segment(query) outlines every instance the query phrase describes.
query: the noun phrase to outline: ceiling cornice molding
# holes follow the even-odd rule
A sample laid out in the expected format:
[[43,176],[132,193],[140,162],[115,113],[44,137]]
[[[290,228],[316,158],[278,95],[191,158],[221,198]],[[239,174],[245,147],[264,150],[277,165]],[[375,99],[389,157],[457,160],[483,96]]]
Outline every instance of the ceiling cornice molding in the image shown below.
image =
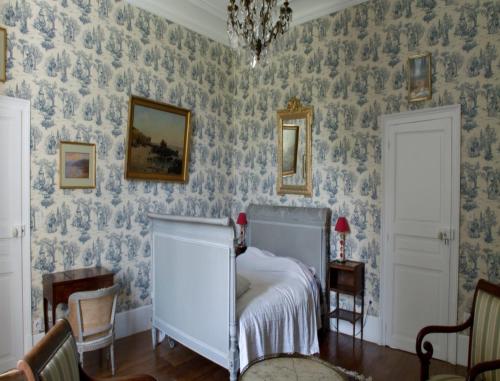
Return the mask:
[[221,18],[215,16],[205,8],[195,5],[191,1],[173,0],[125,0],[130,4],[148,11],[156,15],[160,16],[221,43],[229,46],[229,42],[227,34],[225,20],[222,28],[220,27]]
[[290,1],[290,5],[294,11],[292,23],[293,26],[299,25],[312,20],[320,18],[350,7],[369,1],[367,0],[323,0],[321,1],[316,1],[314,6],[312,1],[298,2],[295,6],[293,1]]
[[[227,13],[225,0],[125,0],[129,3],[145,10],[174,22],[223,44],[229,46],[229,40],[226,30],[226,19]],[[293,10],[293,19],[291,25],[296,26],[315,19],[328,15],[346,8],[354,6],[367,1],[368,0],[291,0],[290,5]]]

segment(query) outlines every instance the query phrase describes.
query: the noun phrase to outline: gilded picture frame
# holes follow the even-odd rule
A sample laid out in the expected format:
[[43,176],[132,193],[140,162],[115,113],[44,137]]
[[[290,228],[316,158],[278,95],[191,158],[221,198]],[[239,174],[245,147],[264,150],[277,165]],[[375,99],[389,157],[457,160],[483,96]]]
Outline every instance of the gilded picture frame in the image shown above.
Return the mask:
[[408,58],[407,66],[408,98],[408,102],[418,102],[432,99],[432,76],[431,53],[427,53],[414,54]]
[[186,183],[188,178],[191,126],[191,110],[134,96],[131,96],[129,104],[129,113],[125,170],[125,178],[133,180],[147,180]]
[[60,151],[59,176],[61,189],[87,189],[96,187],[96,145],[88,143],[64,141],[60,141]]
[[[277,179],[276,190],[278,195],[290,194],[301,195],[307,197],[312,197],[312,136],[313,106],[303,106],[298,98],[294,97],[289,100],[286,109],[277,110],[277,136],[278,140],[277,151]],[[298,151],[300,151],[300,145],[303,144],[305,151],[303,155],[298,152],[296,156],[302,156],[302,171],[298,170],[303,177],[303,182],[299,184],[289,183],[285,181],[291,178],[283,173],[283,137],[282,130],[285,126],[301,124],[299,134],[299,139],[302,139],[302,134],[304,137],[304,142],[298,142]],[[297,171],[294,176],[298,174]]]
[[6,69],[7,71],[7,42],[8,44],[7,36],[7,32],[6,28],[0,27],[0,82],[6,82],[7,78]]
[[297,171],[297,157],[298,153],[299,131],[299,126],[295,125],[283,125],[282,132],[282,140],[283,144],[282,155],[282,176],[290,176],[294,175]]

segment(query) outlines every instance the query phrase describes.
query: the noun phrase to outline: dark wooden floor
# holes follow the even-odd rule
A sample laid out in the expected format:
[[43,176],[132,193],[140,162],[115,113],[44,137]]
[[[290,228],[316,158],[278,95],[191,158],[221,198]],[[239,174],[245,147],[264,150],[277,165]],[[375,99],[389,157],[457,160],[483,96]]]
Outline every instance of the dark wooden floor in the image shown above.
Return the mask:
[[[178,344],[173,350],[164,342],[153,351],[151,345],[151,337],[149,332],[143,332],[117,341],[115,350],[117,375],[127,375],[141,373],[146,373],[155,376],[158,381],[167,381],[171,380],[186,381],[202,380],[213,381],[217,380],[228,381],[228,372],[222,368]],[[412,354],[357,340],[353,346],[351,337],[340,334],[328,333],[320,339],[320,357],[334,364],[372,377],[374,381],[418,381],[419,367],[418,358]],[[85,368],[91,375],[110,376],[109,366],[105,356],[100,355],[98,351],[85,355]],[[431,366],[431,373],[450,373],[465,374],[465,368],[455,366],[439,361],[434,361]]]

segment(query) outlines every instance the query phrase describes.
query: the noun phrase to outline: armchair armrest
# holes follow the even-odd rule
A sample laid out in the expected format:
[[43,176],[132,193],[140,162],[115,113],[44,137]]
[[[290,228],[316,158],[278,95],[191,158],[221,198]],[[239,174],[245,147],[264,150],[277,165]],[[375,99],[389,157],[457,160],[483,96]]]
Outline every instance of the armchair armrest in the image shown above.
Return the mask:
[[[472,318],[470,317],[469,319],[460,325],[454,326],[428,326],[423,328],[418,334],[416,344],[416,352],[421,364],[420,380],[424,381],[428,380],[429,376],[429,369],[430,361],[432,357],[433,353],[433,347],[431,343],[427,341],[423,342],[425,336],[432,333],[454,333],[462,331],[468,328],[472,325]],[[425,351],[424,353],[422,350],[422,346]]]
[[479,363],[474,366],[469,370],[466,381],[474,381],[478,375],[487,371],[490,371],[500,369],[500,358],[499,360],[495,360]]
[[24,381],[25,379],[24,374],[23,372],[16,369],[14,369],[1,374],[0,375],[0,381]]

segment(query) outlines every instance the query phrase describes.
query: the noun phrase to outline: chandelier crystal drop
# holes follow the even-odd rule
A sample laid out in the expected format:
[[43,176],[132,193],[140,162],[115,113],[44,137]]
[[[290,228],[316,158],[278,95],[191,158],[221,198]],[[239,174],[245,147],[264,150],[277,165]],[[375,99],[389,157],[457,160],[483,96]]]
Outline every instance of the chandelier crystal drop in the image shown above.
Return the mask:
[[272,42],[289,30],[292,14],[292,10],[289,6],[289,2],[285,0],[278,9],[276,0],[230,0],[228,7],[228,19],[227,28],[231,46],[236,49],[240,48],[246,50],[250,53],[252,67],[267,56]]

